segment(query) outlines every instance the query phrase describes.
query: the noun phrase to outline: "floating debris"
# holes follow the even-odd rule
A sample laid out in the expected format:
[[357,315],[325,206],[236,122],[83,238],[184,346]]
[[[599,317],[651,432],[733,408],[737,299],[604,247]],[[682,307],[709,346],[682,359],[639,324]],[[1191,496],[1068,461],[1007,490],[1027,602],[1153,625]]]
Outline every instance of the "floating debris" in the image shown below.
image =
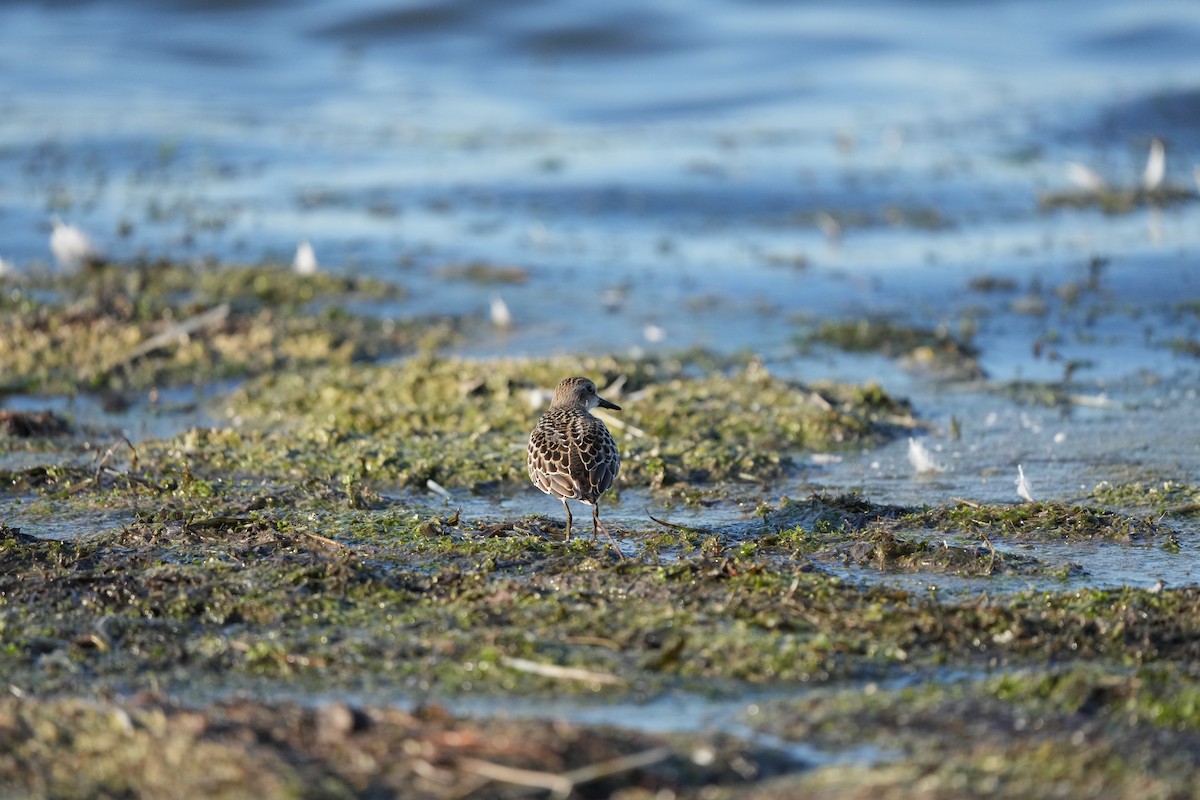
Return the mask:
[[308,276],[315,275],[319,270],[319,263],[316,257],[314,249],[309,240],[306,239],[301,241],[297,247],[292,264],[292,268],[297,275]]

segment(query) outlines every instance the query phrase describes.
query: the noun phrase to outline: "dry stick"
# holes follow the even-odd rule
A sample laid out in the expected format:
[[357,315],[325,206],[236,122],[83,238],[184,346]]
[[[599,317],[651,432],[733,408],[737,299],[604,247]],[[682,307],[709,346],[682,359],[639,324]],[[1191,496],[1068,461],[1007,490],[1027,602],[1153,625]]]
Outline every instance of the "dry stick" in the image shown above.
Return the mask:
[[573,785],[577,785],[635,769],[653,765],[669,758],[672,754],[672,748],[663,746],[600,762],[563,773],[563,777],[569,778]]
[[990,538],[985,533],[984,540],[990,551],[990,556],[987,569],[987,573],[990,577],[994,572],[994,568],[996,557],[996,549]]
[[593,764],[558,774],[511,767],[479,759],[467,757],[459,759],[460,767],[476,774],[511,784],[549,790],[557,797],[568,797],[578,785],[658,763],[670,757],[673,751],[667,747],[658,747]]
[[310,538],[319,543],[336,549],[346,549],[347,545],[322,535],[307,531],[303,532],[306,537]]
[[119,441],[110,446],[99,461],[96,468],[94,480],[98,484],[101,473],[110,459],[114,454],[116,448],[123,442],[133,453],[132,465],[135,469],[138,461],[138,454],[137,450],[127,437],[121,436]]
[[463,757],[458,760],[459,766],[466,771],[495,780],[515,785],[550,790],[555,796],[568,797],[574,786],[569,779],[560,775],[540,771],[511,767],[471,757]]
[[604,647],[611,650],[619,652],[622,648],[618,643],[611,639],[604,637],[582,635],[577,636],[567,636],[563,638],[565,642],[571,644],[578,644]]
[[501,657],[501,663],[515,670],[528,673],[560,680],[572,680],[609,685],[619,685],[624,683],[623,679],[616,675],[573,667],[565,667],[553,664],[512,657]]
[[592,412],[605,423],[622,431],[630,434],[638,438],[648,438],[648,434],[643,430],[629,423],[602,411],[597,410]]
[[132,363],[154,351],[168,346],[187,336],[224,321],[232,309],[228,303],[223,303],[213,308],[172,325],[165,330],[149,338],[117,360],[103,369],[100,373],[108,373]]
[[648,508],[644,508],[645,514],[654,522],[662,526],[669,528],[691,533],[702,534],[708,532],[703,529],[672,523],[666,521],[660,520],[649,513]]

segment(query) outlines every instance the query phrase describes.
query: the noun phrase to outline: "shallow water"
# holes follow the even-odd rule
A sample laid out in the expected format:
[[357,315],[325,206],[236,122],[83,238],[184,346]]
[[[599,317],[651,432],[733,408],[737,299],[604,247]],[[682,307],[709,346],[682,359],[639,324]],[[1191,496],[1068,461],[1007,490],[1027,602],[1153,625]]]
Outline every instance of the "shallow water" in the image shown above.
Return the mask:
[[[967,280],[981,274],[1012,276],[1024,289],[1079,280],[1093,255],[1110,259],[1100,343],[1143,335],[1145,322],[1128,318],[1197,294],[1191,262],[1200,233],[1191,204],[1109,217],[1097,211],[1039,212],[1037,191],[1066,188],[1065,161],[1087,162],[1114,184],[1136,184],[1151,136],[1168,142],[1167,182],[1191,186],[1200,138],[1196,122],[1200,12],[1186,5],[1101,3],[1082,16],[1073,4],[891,2],[780,7],[769,3],[630,4],[454,3],[384,10],[364,0],[340,5],[201,2],[178,5],[30,3],[1,8],[0,177],[6,232],[0,256],[26,270],[48,261],[46,225],[55,211],[88,229],[112,255],[289,260],[298,239],[311,238],[326,268],[383,275],[409,285],[410,297],[378,313],[484,312],[491,295],[504,295],[518,324],[510,336],[470,348],[478,352],[570,352],[585,348],[712,346],[775,350],[790,339],[790,315],[889,312],[938,324],[991,299],[963,296]],[[996,377],[1054,374],[1028,357],[1028,338],[1048,328],[1082,323],[1052,317],[1030,320],[994,308],[981,333],[986,365]],[[526,285],[481,287],[436,278],[439,264],[474,260],[519,265],[530,274]],[[1176,361],[1133,341],[1130,351],[1098,360],[1098,375],[1178,368]],[[841,238],[829,240],[818,222],[821,212],[843,219]],[[1062,357],[1095,359],[1085,343],[1067,341]],[[661,328],[662,341],[645,341],[645,326]],[[623,299],[605,304],[605,288]]]

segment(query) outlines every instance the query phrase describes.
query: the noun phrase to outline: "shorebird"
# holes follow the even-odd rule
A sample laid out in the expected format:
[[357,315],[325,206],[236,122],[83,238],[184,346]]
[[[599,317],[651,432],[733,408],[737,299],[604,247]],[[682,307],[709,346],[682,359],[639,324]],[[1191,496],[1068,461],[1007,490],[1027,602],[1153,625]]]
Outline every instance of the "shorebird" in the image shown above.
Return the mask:
[[578,500],[593,507],[593,541],[600,530],[604,530],[619,555],[624,557],[613,535],[599,520],[599,499],[611,486],[620,469],[620,456],[615,442],[604,423],[588,412],[597,407],[620,410],[619,406],[600,397],[593,381],[583,377],[569,377],[560,382],[555,391],[551,403],[530,435],[528,447],[528,472],[532,481],[540,490],[561,500],[566,513],[566,540],[571,540],[572,517],[568,500]]

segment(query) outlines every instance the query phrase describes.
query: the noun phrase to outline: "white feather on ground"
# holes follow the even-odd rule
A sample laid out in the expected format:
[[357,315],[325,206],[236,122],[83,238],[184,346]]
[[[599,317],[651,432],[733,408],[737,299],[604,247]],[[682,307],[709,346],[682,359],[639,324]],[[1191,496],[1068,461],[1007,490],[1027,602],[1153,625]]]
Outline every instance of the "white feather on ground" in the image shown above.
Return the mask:
[[1142,181],[1143,188],[1148,191],[1154,191],[1162,185],[1165,174],[1165,147],[1162,141],[1156,138],[1151,143],[1146,165],[1143,172]]
[[1068,179],[1084,190],[1094,193],[1100,193],[1107,190],[1107,183],[1096,171],[1085,165],[1075,162],[1067,162],[1066,169]]
[[508,329],[512,327],[513,323],[513,319],[509,307],[502,297],[497,295],[492,297],[490,301],[490,318],[493,326],[500,329]]
[[1025,502],[1036,502],[1033,497],[1031,486],[1024,473],[1022,465],[1018,464],[1018,477],[1015,482],[1018,496]]
[[314,249],[307,239],[301,241],[298,245],[295,253],[292,265],[294,272],[299,275],[306,276],[315,275],[319,270],[319,263],[316,257]]
[[75,226],[66,224],[59,218],[55,216],[49,243],[50,250],[60,268],[66,272],[76,272],[85,267],[97,264],[102,260],[101,253],[84,231]]
[[944,471],[944,467],[935,460],[933,456],[923,443],[911,437],[909,439],[907,456],[910,463],[917,474],[930,474]]

